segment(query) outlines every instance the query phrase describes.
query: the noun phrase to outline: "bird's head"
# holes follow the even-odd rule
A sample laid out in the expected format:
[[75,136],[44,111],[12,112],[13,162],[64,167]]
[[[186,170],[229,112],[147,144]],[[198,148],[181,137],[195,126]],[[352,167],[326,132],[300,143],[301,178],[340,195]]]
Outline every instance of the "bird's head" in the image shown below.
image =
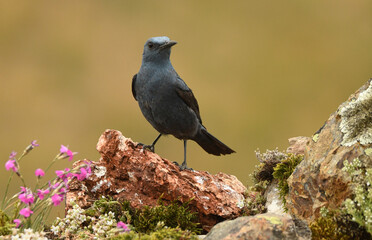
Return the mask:
[[165,36],[161,36],[163,37],[153,37],[147,40],[144,47],[143,57],[143,61],[149,62],[151,61],[155,61],[160,62],[165,60],[169,60],[170,55],[171,51],[171,47],[178,43],[177,42],[171,40],[167,37]]

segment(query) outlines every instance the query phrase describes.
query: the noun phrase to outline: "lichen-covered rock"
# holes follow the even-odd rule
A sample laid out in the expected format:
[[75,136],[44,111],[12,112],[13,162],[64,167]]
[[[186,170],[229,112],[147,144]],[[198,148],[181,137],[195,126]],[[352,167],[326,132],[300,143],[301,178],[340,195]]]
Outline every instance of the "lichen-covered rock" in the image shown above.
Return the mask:
[[306,149],[304,159],[297,167],[288,180],[289,188],[289,193],[287,197],[287,207],[290,213],[309,222],[318,217],[321,207],[327,207],[330,209],[337,209],[351,193],[349,186],[349,179],[344,171],[342,171],[344,160],[352,161],[356,158],[362,159],[371,163],[372,133],[372,79],[349,97],[347,101],[340,105],[337,111],[331,115],[324,125],[313,137],[309,142]]
[[284,240],[311,239],[311,233],[306,225],[296,224],[289,215],[280,215],[269,213],[246,217],[242,217],[232,220],[228,220],[218,224],[210,231],[204,239],[207,240],[254,240],[258,239],[263,240]]
[[112,197],[118,200],[129,200],[133,208],[140,208],[144,206],[155,206],[159,197],[165,203],[177,200],[183,202],[190,201],[190,210],[198,213],[199,220],[204,230],[209,231],[211,227],[222,220],[239,217],[243,209],[245,186],[234,176],[222,173],[214,175],[201,171],[180,171],[178,166],[154,153],[143,149],[130,139],[123,136],[120,131],[106,130],[101,136],[97,145],[97,149],[101,155],[100,161],[92,164],[92,175],[84,181],[73,181],[70,185],[70,189],[67,194],[66,209],[70,208],[72,198],[83,208],[87,208],[102,195]]

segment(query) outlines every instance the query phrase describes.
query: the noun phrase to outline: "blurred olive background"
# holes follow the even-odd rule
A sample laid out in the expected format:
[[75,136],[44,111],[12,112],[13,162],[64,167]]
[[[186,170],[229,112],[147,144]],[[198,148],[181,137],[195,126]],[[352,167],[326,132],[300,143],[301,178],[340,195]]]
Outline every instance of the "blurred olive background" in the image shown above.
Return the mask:
[[[136,141],[150,144],[158,134],[144,118],[131,92],[131,78],[139,70],[144,42],[150,37],[166,35],[180,43],[173,48],[171,58],[174,67],[193,91],[199,103],[203,122],[210,132],[238,153],[228,156],[216,157],[205,152],[194,142],[188,144],[188,163],[191,168],[216,173],[220,171],[235,175],[246,185],[251,181],[249,176],[257,162],[254,151],[278,148],[284,151],[288,146],[287,138],[301,135],[310,136],[322,126],[332,112],[372,76],[372,1],[361,1],[152,1],[0,1],[0,79],[1,83],[0,108],[1,159],[4,165],[12,149],[20,154],[32,139],[37,139],[40,146],[29,154],[21,163],[22,173],[30,184],[34,184],[34,169],[45,168],[58,152],[61,144],[68,145],[72,151],[80,152],[75,159],[99,160],[99,155],[95,149],[98,138],[105,129],[116,129]],[[173,161],[183,162],[183,143],[171,136],[160,139],[155,148],[158,154]],[[54,170],[69,167],[73,164],[66,159],[57,163],[45,179],[52,177]],[[1,189],[5,188],[9,173],[3,168],[0,175]],[[18,191],[20,182],[14,179],[11,193]]]

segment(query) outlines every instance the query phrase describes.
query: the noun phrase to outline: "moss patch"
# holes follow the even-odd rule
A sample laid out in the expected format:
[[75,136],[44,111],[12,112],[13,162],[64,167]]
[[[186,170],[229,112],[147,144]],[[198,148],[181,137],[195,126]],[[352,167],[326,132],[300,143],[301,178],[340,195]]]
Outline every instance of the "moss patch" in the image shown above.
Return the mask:
[[126,233],[110,238],[112,240],[155,240],[172,239],[195,240],[199,239],[195,234],[187,230],[186,231],[179,228],[162,228],[160,229],[148,234],[132,232]]
[[341,212],[342,211],[335,211],[331,212],[328,212],[317,219],[310,224],[310,228],[312,232],[312,239],[317,240],[323,240],[327,239],[332,240],[364,240],[371,239],[371,235],[365,229],[355,222],[352,221],[352,216]]
[[10,222],[10,218],[2,211],[0,209],[0,236],[2,236],[6,235],[11,234],[11,228],[16,226],[15,225]]
[[273,177],[278,180],[278,183],[279,193],[284,206],[284,209],[287,210],[286,206],[285,208],[286,201],[285,197],[288,193],[289,192],[289,188],[287,180],[289,177],[293,172],[297,166],[303,159],[303,155],[300,155],[288,154],[286,159],[277,164],[274,168]]

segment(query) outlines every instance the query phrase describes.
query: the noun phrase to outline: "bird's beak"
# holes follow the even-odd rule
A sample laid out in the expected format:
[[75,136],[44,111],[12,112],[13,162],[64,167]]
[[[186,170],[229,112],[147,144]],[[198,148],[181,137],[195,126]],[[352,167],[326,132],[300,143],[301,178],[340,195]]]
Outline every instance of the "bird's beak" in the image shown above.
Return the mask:
[[175,41],[170,41],[168,42],[167,42],[164,44],[160,46],[160,50],[161,49],[169,48],[175,45],[176,44],[178,43]]

